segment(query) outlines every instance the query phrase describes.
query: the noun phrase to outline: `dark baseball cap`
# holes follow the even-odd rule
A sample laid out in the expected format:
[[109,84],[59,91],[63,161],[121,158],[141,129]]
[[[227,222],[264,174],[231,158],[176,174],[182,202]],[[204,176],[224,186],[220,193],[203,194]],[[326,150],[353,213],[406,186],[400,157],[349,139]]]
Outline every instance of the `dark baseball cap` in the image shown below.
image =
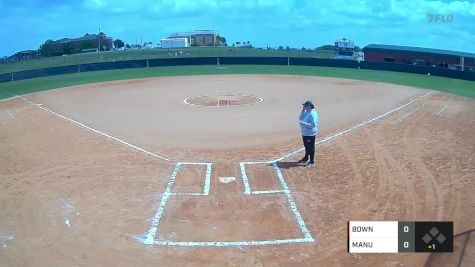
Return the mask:
[[307,100],[301,105],[305,106],[309,105],[310,106],[314,106],[313,102],[311,100]]

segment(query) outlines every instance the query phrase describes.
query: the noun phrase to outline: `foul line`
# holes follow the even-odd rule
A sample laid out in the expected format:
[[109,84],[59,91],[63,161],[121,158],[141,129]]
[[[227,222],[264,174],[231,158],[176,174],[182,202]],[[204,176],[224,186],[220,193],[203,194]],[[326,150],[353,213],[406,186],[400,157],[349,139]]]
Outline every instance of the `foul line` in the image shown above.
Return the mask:
[[[91,131],[109,138],[130,147],[140,151],[148,155],[167,161],[174,161],[167,158],[156,154],[152,152],[132,144],[120,139],[98,130],[84,124],[66,116],[58,113],[42,106],[41,104],[37,104],[27,99],[20,95],[15,94],[5,89],[0,88],[0,90],[5,92],[15,97],[18,97],[36,107],[62,118]],[[391,110],[383,114],[371,119],[354,126],[346,130],[327,137],[322,139],[315,143],[317,145],[328,141],[334,139],[339,136],[346,134],[355,130],[365,125],[389,115],[406,107],[416,102],[425,97],[434,93],[436,91],[430,91],[423,95],[411,100],[407,103]],[[299,148],[279,158],[272,160],[264,161],[246,162],[246,164],[271,164],[275,162],[278,162],[291,157],[299,153],[304,150],[304,146]],[[245,193],[249,194],[248,188],[245,188]],[[243,179],[247,179],[247,176],[243,176]]]
[[13,119],[15,119],[15,117],[8,109],[7,111],[8,115]]
[[[19,95],[16,95],[6,91],[3,91],[11,95],[13,95],[13,96],[8,98],[2,99],[0,99],[0,103],[3,102],[9,101],[20,97]],[[0,89],[0,90],[4,90],[5,89]]]
[[100,135],[104,136],[122,144],[128,146],[144,153],[151,156],[167,161],[171,161],[170,159],[163,157],[152,152],[132,144],[118,138],[110,135],[106,133],[93,128],[73,119],[49,109],[44,107],[40,104],[35,103],[23,97],[24,96],[17,95],[5,89],[0,89],[1,90],[14,96],[18,97],[36,107],[57,116],[69,121],[77,125],[87,129]]
[[438,116],[448,107],[448,106],[449,105],[445,105],[440,111],[435,114]]
[[[373,122],[387,116],[408,106],[416,102],[425,97],[434,93],[436,91],[431,91],[421,96],[411,100],[407,103],[378,116],[363,122],[348,129],[343,131],[324,138],[315,143],[317,145],[321,144],[353,131],[365,125]],[[306,148],[302,147],[285,155],[279,158],[273,160],[265,161],[246,162],[246,164],[252,165],[253,164],[270,164],[281,161],[285,159],[289,158],[299,153]]]

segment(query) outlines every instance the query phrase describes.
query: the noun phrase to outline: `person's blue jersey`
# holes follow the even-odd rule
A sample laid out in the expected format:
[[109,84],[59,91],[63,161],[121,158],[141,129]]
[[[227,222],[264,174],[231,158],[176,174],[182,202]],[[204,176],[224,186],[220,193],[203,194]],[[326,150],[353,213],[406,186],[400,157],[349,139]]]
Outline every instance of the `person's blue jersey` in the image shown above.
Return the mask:
[[300,114],[299,119],[301,127],[301,134],[304,136],[313,136],[317,135],[318,129],[319,118],[318,113],[315,109],[313,109],[306,111],[302,111]]

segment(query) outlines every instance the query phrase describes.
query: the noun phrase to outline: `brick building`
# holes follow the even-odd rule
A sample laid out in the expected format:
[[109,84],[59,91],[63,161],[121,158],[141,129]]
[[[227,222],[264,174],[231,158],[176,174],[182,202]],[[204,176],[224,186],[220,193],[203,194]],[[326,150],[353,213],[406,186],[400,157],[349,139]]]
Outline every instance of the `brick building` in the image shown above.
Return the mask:
[[216,31],[210,30],[194,30],[196,31],[188,32],[173,33],[168,37],[171,38],[186,38],[188,43],[192,45],[193,46],[216,46],[220,45],[217,40],[218,35]]
[[421,65],[426,66],[439,67],[462,70],[471,70],[475,69],[475,53],[460,52],[447,50],[404,46],[389,45],[375,44],[371,44],[363,48],[365,61],[390,62],[404,64]]
[[108,37],[103,33],[98,34],[86,34],[82,37],[76,38],[65,38],[55,41],[51,43],[52,50],[52,54],[55,55],[72,54],[84,52],[89,52],[93,50],[97,51],[99,44],[101,50],[109,50],[113,45],[112,37]]

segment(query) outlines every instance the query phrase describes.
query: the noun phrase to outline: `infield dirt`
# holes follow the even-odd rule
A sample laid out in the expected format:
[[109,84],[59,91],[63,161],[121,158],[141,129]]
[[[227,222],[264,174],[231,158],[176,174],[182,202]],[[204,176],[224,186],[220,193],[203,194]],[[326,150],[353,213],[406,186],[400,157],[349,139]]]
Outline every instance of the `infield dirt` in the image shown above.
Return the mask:
[[[429,254],[346,254],[346,222],[350,220],[454,220],[455,234],[475,227],[475,137],[475,100],[435,92],[401,110],[336,139],[317,146],[317,168],[302,168],[295,164],[301,154],[278,164],[315,243],[246,247],[185,247],[147,246],[137,240],[148,231],[173,168],[174,163],[154,158],[80,127],[17,98],[0,103],[0,265],[11,266],[284,266],[423,266]],[[319,139],[384,113],[425,94],[425,90],[380,83],[327,78],[261,75],[222,75],[158,78],[104,83],[60,89],[26,96],[29,100],[116,137],[173,160],[212,162],[210,196],[177,196],[172,198],[165,209],[158,235],[171,240],[215,241],[294,238],[302,235],[283,195],[245,196],[238,162],[249,160],[270,160],[286,154],[301,146],[297,118],[304,100],[313,99],[321,116]],[[254,105],[227,107],[203,107],[187,105],[182,101],[187,97],[222,94],[254,95],[263,98],[263,102]],[[249,167],[248,172],[252,190],[277,190],[279,186],[270,166]],[[202,190],[204,168],[190,167],[178,176],[174,192],[198,192]],[[236,177],[235,182],[223,183],[219,177]],[[448,258],[448,264],[457,264],[458,258]]]

